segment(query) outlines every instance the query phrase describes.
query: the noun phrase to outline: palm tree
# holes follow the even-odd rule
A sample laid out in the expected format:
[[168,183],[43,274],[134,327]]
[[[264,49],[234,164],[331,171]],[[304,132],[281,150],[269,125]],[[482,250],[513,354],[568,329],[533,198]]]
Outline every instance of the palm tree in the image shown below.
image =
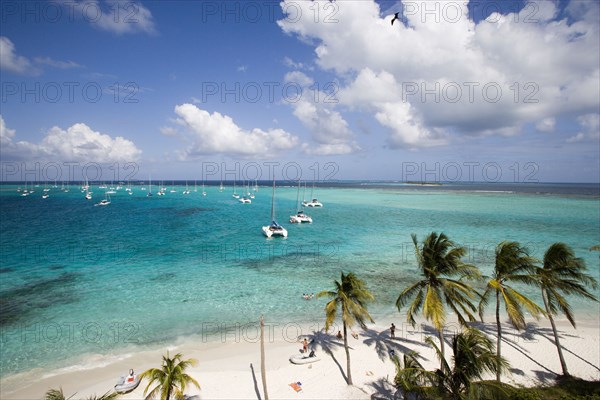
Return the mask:
[[499,398],[508,397],[510,386],[499,382],[482,380],[483,374],[496,372],[499,367],[502,371],[508,369],[509,365],[506,360],[496,354],[493,341],[478,329],[470,328],[454,336],[452,341],[453,362],[451,366],[446,360],[440,349],[429,336],[426,340],[434,349],[441,362],[441,368],[435,371],[426,371],[417,360],[418,354],[414,352],[404,355],[404,368],[400,368],[400,362],[396,363],[397,367],[396,384],[399,388],[417,394],[432,395],[436,392],[439,397],[446,399],[462,399]]
[[347,381],[348,385],[353,385],[352,380],[350,362],[350,356],[347,338],[347,328],[351,328],[357,323],[362,329],[366,329],[365,321],[374,322],[367,309],[367,302],[374,300],[374,296],[366,287],[365,283],[356,277],[352,272],[345,274],[342,272],[340,281],[334,281],[335,289],[331,291],[323,291],[317,294],[317,297],[327,296],[332,299],[325,305],[326,321],[325,329],[328,330],[333,323],[338,312],[338,305],[341,311],[341,316],[343,328],[343,338],[347,361]]
[[[65,396],[61,386],[59,389],[50,389],[45,393],[44,400],[67,400],[72,398],[76,393],[67,398]],[[116,400],[120,395],[115,392],[108,392],[98,397],[97,395],[92,395],[87,398],[87,400]]]
[[410,394],[426,397],[427,394],[433,390],[432,383],[435,373],[426,370],[419,361],[419,353],[415,351],[410,351],[403,354],[402,362],[397,355],[392,357],[396,369],[396,375],[394,379],[394,385],[401,390],[404,398],[409,398]]
[[564,376],[570,376],[563,355],[553,316],[563,313],[575,329],[576,325],[572,309],[564,295],[574,295],[580,296],[595,301],[599,300],[585,288],[589,285],[596,291],[598,284],[594,278],[585,273],[586,269],[585,260],[576,257],[572,249],[564,243],[554,243],[547,250],[543,259],[543,266],[537,269],[537,275],[546,312],[551,324],[562,370]]
[[[492,275],[487,285],[479,306],[479,313],[482,320],[484,308],[488,303],[491,296],[495,293],[496,309],[497,338],[496,351],[499,359],[501,355],[501,343],[502,333],[500,317],[500,307],[501,299],[504,303],[506,312],[510,322],[517,330],[525,329],[525,321],[523,308],[527,309],[536,319],[545,312],[538,305],[521,293],[509,286],[510,281],[529,284],[535,284],[534,274],[535,268],[535,259],[529,256],[528,250],[516,242],[503,241],[495,249],[495,267]],[[497,368],[496,380],[500,382],[500,368]]]
[[507,394],[503,389],[509,386],[493,381],[482,381],[483,374],[507,370],[510,366],[507,361],[495,353],[494,344],[485,334],[477,329],[470,328],[454,336],[452,341],[453,361],[452,369],[430,337],[429,342],[442,362],[442,369],[437,371],[436,387],[443,393],[448,393],[452,399],[475,398],[491,398],[490,394],[494,393],[494,399]]
[[455,245],[445,234],[432,232],[424,241],[422,247],[419,247],[416,235],[411,235],[414,244],[416,257],[423,279],[403,290],[397,298],[396,305],[399,311],[412,299],[412,301],[407,310],[407,320],[414,328],[416,324],[415,317],[421,309],[426,320],[431,321],[438,332],[442,354],[444,354],[443,330],[446,316],[446,305],[456,314],[461,325],[466,326],[466,322],[463,313],[468,317],[470,321],[475,321],[474,313],[477,308],[471,301],[479,295],[470,285],[464,282],[462,278],[475,278],[481,275],[476,267],[462,263],[461,259],[466,253],[466,249]]
[[[199,383],[184,371],[189,367],[197,365],[197,360],[194,359],[182,360],[182,354],[178,353],[171,359],[167,351],[167,355],[163,357],[163,362],[160,369],[156,368],[149,369],[140,375],[140,379],[148,378],[149,382],[143,393],[147,400],[158,398],[161,400],[170,400],[172,395],[176,400],[182,400],[183,398],[186,386],[192,384],[200,389]],[[157,385],[146,395],[152,384]]]
[[265,400],[269,400],[267,388],[266,370],[265,357],[264,333],[264,318],[261,314],[260,321],[260,341],[261,363],[261,376],[263,387],[263,395]]

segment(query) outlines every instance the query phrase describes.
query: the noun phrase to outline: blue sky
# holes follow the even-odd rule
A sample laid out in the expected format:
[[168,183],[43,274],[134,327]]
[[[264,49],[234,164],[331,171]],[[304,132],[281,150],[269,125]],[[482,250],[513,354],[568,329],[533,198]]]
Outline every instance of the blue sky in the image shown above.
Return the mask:
[[[2,180],[23,179],[23,170],[38,162],[42,172],[44,163],[115,166],[126,176],[125,165],[136,164],[136,178],[173,179],[202,179],[202,169],[241,170],[252,165],[261,166],[261,179],[268,179],[269,164],[279,177],[291,178],[298,165],[305,179],[312,179],[317,168],[320,178],[355,179],[599,182],[599,106],[599,3],[584,1],[521,1],[433,2],[315,1],[256,2],[80,0],[48,2],[2,2],[0,41]],[[394,12],[401,12],[401,21],[390,24]]]

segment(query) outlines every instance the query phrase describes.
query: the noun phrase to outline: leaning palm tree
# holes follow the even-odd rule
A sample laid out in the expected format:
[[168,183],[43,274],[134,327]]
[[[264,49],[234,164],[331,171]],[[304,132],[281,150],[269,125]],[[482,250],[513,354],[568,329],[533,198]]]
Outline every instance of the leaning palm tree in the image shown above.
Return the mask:
[[[518,330],[525,329],[524,307],[537,319],[544,312],[540,307],[527,297],[510,286],[511,282],[530,284],[536,284],[534,276],[535,266],[535,259],[529,256],[527,249],[516,242],[503,241],[495,249],[495,265],[493,273],[488,282],[479,306],[479,314],[483,321],[483,312],[492,295],[495,294],[495,303],[497,331],[497,340],[496,349],[499,360],[501,355],[501,347],[502,331],[500,317],[500,303],[503,302],[510,323]],[[497,367],[496,379],[499,383],[501,369]]]
[[352,327],[357,323],[362,329],[366,329],[366,321],[374,322],[367,309],[367,302],[374,300],[374,296],[366,287],[365,283],[356,277],[352,272],[345,274],[342,272],[340,281],[334,281],[335,289],[331,291],[323,291],[317,294],[317,297],[327,296],[332,299],[325,305],[326,321],[325,327],[326,331],[331,327],[337,315],[339,306],[342,320],[344,345],[347,361],[347,381],[348,385],[353,385],[350,364],[350,356],[347,338],[347,329]]
[[595,301],[599,300],[585,288],[589,285],[595,291],[598,287],[598,282],[592,277],[585,273],[586,269],[585,260],[576,257],[572,249],[564,243],[554,243],[547,250],[543,259],[543,266],[537,269],[537,277],[541,288],[542,296],[547,315],[550,321],[564,377],[569,375],[567,367],[562,351],[553,316],[557,316],[559,312],[564,314],[573,327],[576,327],[573,311],[565,296],[574,295],[580,296]]
[[454,312],[462,326],[466,326],[465,314],[470,321],[475,321],[474,313],[478,308],[471,302],[479,295],[463,278],[476,278],[481,275],[476,267],[462,263],[461,258],[465,256],[467,250],[454,244],[445,234],[432,232],[424,241],[420,248],[415,234],[411,235],[414,244],[416,256],[422,279],[402,291],[397,299],[396,304],[399,311],[411,301],[406,314],[408,322],[414,327],[416,324],[415,317],[421,309],[426,320],[431,321],[438,332],[442,354],[444,350],[443,330],[446,316],[446,306]]
[[[182,360],[182,354],[178,353],[172,358],[169,357],[168,351],[167,355],[163,357],[163,363],[160,369],[156,368],[149,369],[140,375],[140,379],[148,378],[149,382],[143,393],[147,400],[155,399],[166,400],[176,399],[183,400],[186,387],[191,384],[200,389],[199,383],[193,378],[185,372],[188,367],[198,365],[195,359]],[[148,393],[148,391],[153,384],[157,385]]]

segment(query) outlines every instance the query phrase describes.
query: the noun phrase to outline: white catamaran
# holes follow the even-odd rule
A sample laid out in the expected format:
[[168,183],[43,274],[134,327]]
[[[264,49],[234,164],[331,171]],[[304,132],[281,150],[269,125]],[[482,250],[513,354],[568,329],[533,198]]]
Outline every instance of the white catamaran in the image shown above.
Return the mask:
[[314,192],[315,184],[313,179],[313,186],[311,192],[311,199],[313,199],[309,202],[303,202],[303,206],[304,205],[308,207],[323,207],[323,204],[317,200],[318,199],[314,197]]
[[274,208],[275,186],[275,178],[274,176],[273,185],[272,199],[271,212],[271,221],[270,225],[262,227],[262,231],[267,238],[270,238],[275,236],[284,237],[288,237],[288,231],[276,222],[274,215]]
[[312,218],[304,213],[304,208],[303,210],[304,204],[302,208],[300,208],[300,202],[299,198],[300,188],[300,182],[299,180],[298,184],[296,209],[298,210],[296,214],[290,216],[290,223],[312,223]]

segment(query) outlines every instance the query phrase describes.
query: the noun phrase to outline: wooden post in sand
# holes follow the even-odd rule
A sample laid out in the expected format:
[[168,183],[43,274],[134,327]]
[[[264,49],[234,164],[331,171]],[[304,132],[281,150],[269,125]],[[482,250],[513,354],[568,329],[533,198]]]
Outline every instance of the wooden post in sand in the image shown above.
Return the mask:
[[264,400],[269,400],[267,389],[266,373],[265,360],[264,337],[264,318],[262,315],[260,318],[261,346],[261,374],[262,382],[263,386]]

